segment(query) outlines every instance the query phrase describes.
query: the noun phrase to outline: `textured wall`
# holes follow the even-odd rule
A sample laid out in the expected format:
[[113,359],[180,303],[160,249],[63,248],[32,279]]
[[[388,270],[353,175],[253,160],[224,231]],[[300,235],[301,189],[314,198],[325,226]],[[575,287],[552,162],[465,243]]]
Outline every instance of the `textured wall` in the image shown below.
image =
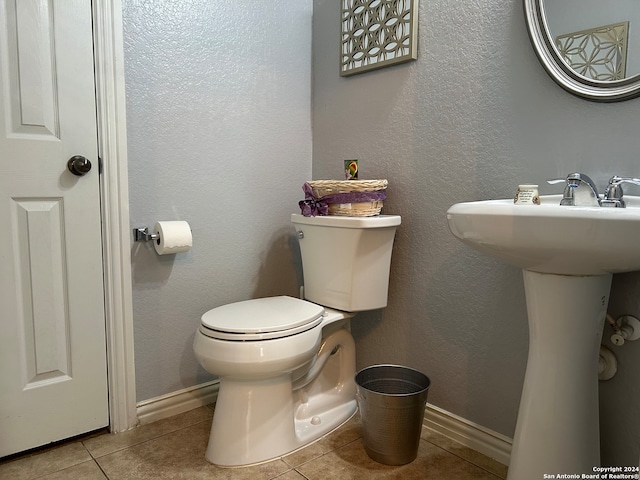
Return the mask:
[[312,2],[292,0],[278,2],[277,9],[272,2],[191,0],[169,1],[124,0],[125,64],[127,99],[131,225],[152,227],[157,220],[189,220],[195,243],[190,253],[158,257],[150,244],[135,244],[132,249],[137,400],[144,400],[206,381],[211,378],[199,367],[192,351],[192,340],[202,314],[210,308],[234,301],[273,294],[297,294],[296,256],[291,249],[293,230],[288,220],[302,194],[299,186],[311,176],[310,78]]
[[[593,104],[564,92],[545,74],[529,44],[521,3],[507,0],[479,0],[467,2],[420,2],[419,60],[410,63],[345,78],[339,77],[340,6],[336,0],[314,0],[313,39],[313,178],[341,178],[342,159],[359,158],[361,178],[389,178],[390,186],[384,212],[403,215],[393,255],[389,305],[383,311],[359,314],[352,322],[357,344],[358,367],[385,362],[397,362],[421,369],[433,379],[428,402],[506,435],[513,436],[528,348],[525,299],[520,271],[477,253],[454,239],[446,224],[446,209],[455,202],[512,196],[519,183],[539,183],[541,193],[559,193],[558,187],[545,185],[545,179],[583,170],[603,187],[611,174],[640,176],[639,99],[617,104]],[[637,465],[640,430],[640,393],[637,383],[640,359],[640,341],[615,350],[621,370],[613,380],[601,384],[603,462],[616,465]],[[615,276],[610,312],[640,315],[640,302],[637,295],[640,273]]]

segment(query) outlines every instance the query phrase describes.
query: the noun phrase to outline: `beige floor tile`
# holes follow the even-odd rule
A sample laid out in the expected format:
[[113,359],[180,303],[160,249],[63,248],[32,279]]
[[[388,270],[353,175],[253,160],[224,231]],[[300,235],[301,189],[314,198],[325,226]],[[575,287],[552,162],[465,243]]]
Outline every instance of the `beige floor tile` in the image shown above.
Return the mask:
[[106,480],[107,477],[103,474],[101,470],[95,461],[91,460],[60,471],[43,477],[38,477],[38,480]]
[[383,479],[419,480],[428,479],[441,480],[445,479],[466,480],[497,480],[498,477],[475,466],[425,441],[420,442],[418,458],[409,464],[401,466],[389,466],[380,464],[370,459],[366,453],[361,440],[356,440],[346,446],[300,466],[297,470],[310,480],[323,480],[328,478],[360,480]]
[[0,479],[23,480],[31,479],[54,473],[69,467],[91,460],[91,457],[81,442],[73,442],[23,456],[6,462],[0,463]]
[[130,430],[116,434],[105,434],[91,438],[83,442],[85,446],[94,458],[97,458],[105,455],[152,439],[204,421],[210,423],[213,415],[211,408],[204,406],[166,419],[140,426]]
[[257,466],[235,469],[222,469],[208,463],[204,457],[209,435],[210,425],[208,421],[197,424],[102,457],[98,458],[98,462],[110,480],[167,479],[181,479],[196,480],[200,479],[215,480],[222,479],[245,480],[272,479],[292,469],[285,462],[278,460]]
[[362,437],[362,425],[359,413],[357,413],[352,418],[338,429],[325,437],[320,442],[327,446],[327,452],[346,445],[353,441]]
[[289,466],[296,467],[322,455],[345,445],[361,437],[361,424],[359,415],[356,414],[348,421],[336,430],[327,435],[316,442],[298,451],[283,457],[282,458]]
[[294,468],[314,459],[322,456],[330,451],[318,441],[286,456],[281,457],[283,461],[287,463],[290,467]]
[[[370,479],[498,480],[506,477],[507,467],[432,430],[423,429],[418,457],[412,464],[396,467],[379,464],[368,457],[362,444],[362,427],[359,415],[355,416],[337,430],[311,445],[278,460],[249,468],[223,469],[209,464],[204,457],[209,435],[213,408],[206,406],[165,420],[142,426],[131,431],[114,435],[106,434],[95,435],[0,463],[0,480],[38,479],[43,480],[106,480],[167,479],[209,480],[228,479],[232,480],[277,479],[281,480]],[[92,460],[87,448],[96,459]]]
[[422,430],[421,438],[442,448],[453,454],[466,460],[471,463],[495,474],[501,478],[506,479],[508,467],[495,460],[465,446],[439,433],[425,427]]

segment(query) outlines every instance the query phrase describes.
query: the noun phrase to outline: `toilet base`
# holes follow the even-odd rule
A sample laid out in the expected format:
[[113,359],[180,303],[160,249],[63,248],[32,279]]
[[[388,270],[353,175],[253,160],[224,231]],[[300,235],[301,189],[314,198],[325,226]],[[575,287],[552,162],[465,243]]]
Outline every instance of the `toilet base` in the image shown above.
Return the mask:
[[355,395],[355,348],[352,336],[345,330],[338,330],[325,339],[321,348],[331,353],[316,378],[304,387],[299,387],[299,382],[293,383],[291,374],[258,381],[249,381],[221,378],[209,441],[205,456],[209,462],[222,467],[233,467],[248,466],[266,462],[291,453],[312,443],[338,428],[352,417],[357,410]]
[[[351,419],[357,411],[357,402],[352,400],[314,416],[295,419],[293,425],[283,417],[293,418],[293,411],[283,408],[272,417],[264,410],[260,413],[271,419],[260,427],[249,422],[240,429],[236,428],[237,415],[225,416],[217,421],[215,415],[205,456],[208,461],[220,467],[244,467],[268,462],[301,449],[329,434]],[[229,431],[235,432],[231,435],[215,434]],[[253,425],[253,432],[250,436],[245,429],[251,429]],[[291,390],[288,395],[291,399]]]

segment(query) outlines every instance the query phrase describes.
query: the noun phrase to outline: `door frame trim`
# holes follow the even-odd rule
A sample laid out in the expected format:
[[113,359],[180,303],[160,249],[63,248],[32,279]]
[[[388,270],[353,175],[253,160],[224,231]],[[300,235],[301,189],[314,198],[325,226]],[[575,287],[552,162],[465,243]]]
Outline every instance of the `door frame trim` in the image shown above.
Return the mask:
[[100,176],[105,306],[110,430],[114,433],[127,430],[137,425],[133,331],[132,289],[130,251],[131,247],[131,235],[129,223],[128,166],[127,153],[123,37],[122,22],[122,0],[93,0],[94,46],[98,134],[98,147],[103,169]]

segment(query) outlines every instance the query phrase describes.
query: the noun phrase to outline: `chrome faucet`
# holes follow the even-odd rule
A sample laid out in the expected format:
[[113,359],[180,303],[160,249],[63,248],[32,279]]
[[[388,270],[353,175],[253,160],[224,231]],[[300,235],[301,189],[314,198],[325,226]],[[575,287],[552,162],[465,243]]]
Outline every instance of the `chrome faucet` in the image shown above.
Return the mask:
[[605,190],[604,197],[601,201],[601,206],[606,207],[612,207],[625,208],[626,206],[623,196],[622,184],[627,183],[640,186],[640,178],[635,178],[614,176],[611,177]]
[[578,173],[571,173],[564,179],[550,179],[546,182],[550,184],[566,183],[560,205],[575,206],[601,206],[601,200],[597,192],[597,187],[591,178],[584,174]]

